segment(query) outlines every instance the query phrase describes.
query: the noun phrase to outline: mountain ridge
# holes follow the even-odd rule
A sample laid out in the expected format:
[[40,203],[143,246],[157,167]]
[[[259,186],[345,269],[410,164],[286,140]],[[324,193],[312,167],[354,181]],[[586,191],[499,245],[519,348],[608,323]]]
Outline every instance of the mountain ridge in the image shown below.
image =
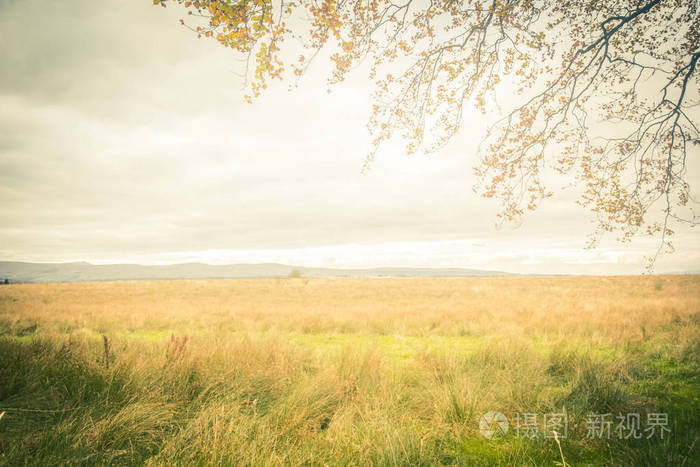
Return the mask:
[[519,275],[510,272],[462,268],[421,268],[399,267],[381,267],[354,269],[350,268],[309,267],[289,265],[278,263],[245,263],[218,265],[194,262],[163,265],[147,265],[123,263],[115,264],[94,264],[84,261],[61,263],[41,263],[10,261],[0,261],[0,280],[9,279],[10,282],[76,282],[122,280],[230,279],[287,277],[293,271],[298,271],[302,277],[317,278],[370,277],[498,277]]

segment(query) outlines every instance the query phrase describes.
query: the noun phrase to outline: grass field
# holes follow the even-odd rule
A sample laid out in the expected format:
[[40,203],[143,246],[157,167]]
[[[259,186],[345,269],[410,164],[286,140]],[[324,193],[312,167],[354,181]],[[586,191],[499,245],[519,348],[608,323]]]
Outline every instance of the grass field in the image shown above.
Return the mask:
[[[0,428],[0,464],[56,465],[60,464],[239,465],[647,465],[700,466],[700,276],[645,276],[641,277],[557,277],[447,279],[293,279],[23,284],[0,286]],[[507,434],[488,439],[479,430],[480,417],[489,410],[504,413],[510,424]],[[543,421],[564,413],[569,426],[559,444]]]

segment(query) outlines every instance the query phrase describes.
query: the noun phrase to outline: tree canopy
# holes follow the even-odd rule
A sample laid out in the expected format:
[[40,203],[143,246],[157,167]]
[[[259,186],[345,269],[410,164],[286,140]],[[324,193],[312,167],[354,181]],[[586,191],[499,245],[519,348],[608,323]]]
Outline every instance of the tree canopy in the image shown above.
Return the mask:
[[[201,37],[209,37],[245,56],[246,98],[252,100],[265,90],[272,79],[298,79],[321,49],[330,48],[333,67],[330,83],[340,82],[360,63],[369,63],[369,76],[377,84],[368,127],[374,139],[366,164],[370,164],[380,144],[397,135],[406,140],[407,151],[433,151],[445,145],[460,130],[466,105],[486,113],[498,108],[499,115],[481,141],[475,169],[480,181],[476,189],[481,195],[501,200],[500,219],[515,220],[553,194],[544,181],[546,169],[564,174],[582,188],[579,203],[594,212],[598,223],[589,241],[593,246],[605,232],[616,232],[623,242],[642,232],[659,238],[659,248],[650,258],[651,265],[663,249],[672,249],[670,238],[675,224],[698,224],[687,176],[687,157],[700,142],[698,124],[700,37],[698,2],[691,0],[460,0],[154,0],[155,4],[177,3],[188,10],[188,19],[180,21]],[[506,94],[511,107],[500,109],[498,96]]]

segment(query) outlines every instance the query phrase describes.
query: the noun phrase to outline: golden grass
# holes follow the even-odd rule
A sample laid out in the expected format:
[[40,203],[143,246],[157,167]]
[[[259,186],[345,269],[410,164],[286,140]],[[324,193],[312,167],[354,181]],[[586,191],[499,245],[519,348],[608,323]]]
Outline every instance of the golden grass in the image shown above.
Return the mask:
[[692,323],[700,320],[700,276],[471,278],[437,279],[289,279],[18,284],[0,289],[0,319],[10,323],[24,321],[37,323],[44,334],[80,330],[85,332],[126,334],[147,331],[186,333],[266,332],[387,334],[402,336],[521,336],[527,338],[604,340],[613,343],[648,338],[672,322]]
[[[698,437],[698,351],[700,347],[700,276],[647,276],[639,277],[553,277],[422,279],[287,279],[20,284],[0,287],[0,390],[0,411],[8,411],[0,422],[0,463],[58,464],[62,463],[184,465],[327,465],[435,465],[551,465],[556,462],[627,465],[668,465],[692,460]],[[675,422],[673,444],[586,440],[584,427],[572,428],[569,439],[525,441],[511,437],[498,443],[484,440],[478,432],[478,418],[489,409],[505,413],[566,411],[582,425],[587,412],[650,411],[664,409]],[[109,369],[104,363],[103,335],[109,338]]]

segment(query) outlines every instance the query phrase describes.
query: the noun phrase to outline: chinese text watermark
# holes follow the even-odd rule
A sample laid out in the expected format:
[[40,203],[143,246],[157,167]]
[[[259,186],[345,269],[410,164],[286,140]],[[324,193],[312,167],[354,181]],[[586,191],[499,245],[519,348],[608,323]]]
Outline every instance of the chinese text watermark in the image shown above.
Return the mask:
[[[648,439],[655,438],[664,439],[668,437],[671,432],[668,414],[654,412],[645,414],[635,413],[591,413],[586,416],[584,424],[586,438],[591,439]],[[500,412],[490,411],[482,416],[479,423],[481,434],[488,439],[503,437],[511,429],[515,437],[522,438],[554,438],[565,439],[569,437],[570,427],[568,414],[564,412],[558,413],[515,413],[510,424],[507,417]]]

